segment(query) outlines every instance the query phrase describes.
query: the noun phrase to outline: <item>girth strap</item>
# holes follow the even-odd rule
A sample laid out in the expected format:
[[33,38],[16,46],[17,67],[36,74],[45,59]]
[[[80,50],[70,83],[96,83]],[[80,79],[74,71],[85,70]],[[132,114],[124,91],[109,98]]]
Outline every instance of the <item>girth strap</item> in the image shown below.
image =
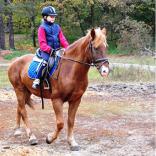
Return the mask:
[[40,79],[40,91],[42,104],[42,109],[44,109],[44,105],[43,94],[43,79]]

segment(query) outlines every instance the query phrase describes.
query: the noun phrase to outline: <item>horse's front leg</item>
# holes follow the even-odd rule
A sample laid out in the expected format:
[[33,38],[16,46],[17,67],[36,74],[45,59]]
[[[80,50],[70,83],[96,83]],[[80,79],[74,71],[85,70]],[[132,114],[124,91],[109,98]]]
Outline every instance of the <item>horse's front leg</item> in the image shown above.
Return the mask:
[[71,147],[72,152],[73,151],[77,151],[79,150],[79,146],[75,140],[73,130],[75,118],[76,113],[81,100],[80,98],[79,100],[75,101],[69,102],[68,117],[68,131],[67,138],[68,142]]
[[54,132],[55,133],[49,133],[47,136],[46,141],[49,145],[51,143],[56,139],[57,139],[58,136],[60,132],[63,128],[64,127],[63,114],[63,103],[61,99],[55,99],[53,100],[52,101],[53,107],[56,117],[56,128]]

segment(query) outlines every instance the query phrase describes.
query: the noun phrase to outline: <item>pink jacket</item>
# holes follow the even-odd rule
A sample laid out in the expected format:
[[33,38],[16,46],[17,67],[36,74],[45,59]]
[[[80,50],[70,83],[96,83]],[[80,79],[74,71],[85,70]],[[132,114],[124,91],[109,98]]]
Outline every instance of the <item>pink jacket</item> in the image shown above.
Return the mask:
[[[40,49],[45,52],[50,53],[51,52],[51,48],[47,43],[46,38],[46,34],[44,28],[40,27],[39,26],[38,33],[38,40]],[[63,48],[67,48],[69,45],[69,44],[64,35],[61,29],[60,28],[59,37],[58,35],[60,42],[60,43]]]

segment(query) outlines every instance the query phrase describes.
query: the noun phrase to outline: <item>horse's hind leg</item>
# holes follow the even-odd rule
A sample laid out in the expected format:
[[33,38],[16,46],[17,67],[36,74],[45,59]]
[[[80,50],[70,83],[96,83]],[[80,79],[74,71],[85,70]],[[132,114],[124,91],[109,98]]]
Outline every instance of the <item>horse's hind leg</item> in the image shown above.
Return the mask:
[[49,145],[51,143],[56,139],[57,139],[58,136],[60,132],[64,125],[63,116],[63,104],[62,100],[58,99],[56,99],[52,101],[54,110],[55,111],[56,119],[56,129],[54,133],[49,133],[46,139],[46,141]]
[[25,89],[27,88],[16,88],[15,91],[17,98],[18,103],[17,108],[16,126],[17,130],[16,128],[15,135],[19,133],[20,124],[21,116],[26,127],[26,131],[28,138],[29,136],[29,141],[31,145],[33,145],[37,144],[37,140],[34,134],[31,132],[28,120],[27,112],[25,106],[25,105],[28,100],[28,99],[25,98],[30,98],[30,94],[29,96],[30,93]]
[[21,133],[20,127],[22,114],[21,113],[21,104],[22,98],[24,99],[23,95],[22,97],[21,95],[19,90],[17,89],[15,89],[16,97],[17,95],[17,100],[18,104],[17,105],[16,120],[16,124],[14,136],[17,136],[21,135],[22,131]]
[[25,106],[25,99],[24,101],[26,94],[23,93],[22,89],[15,89],[16,97],[17,95],[17,100],[18,104],[17,105],[16,120],[16,129],[15,127],[16,130],[14,135],[16,136],[21,134],[19,133],[21,133],[19,128],[20,128],[21,119],[22,115],[22,112],[21,111],[23,106]]

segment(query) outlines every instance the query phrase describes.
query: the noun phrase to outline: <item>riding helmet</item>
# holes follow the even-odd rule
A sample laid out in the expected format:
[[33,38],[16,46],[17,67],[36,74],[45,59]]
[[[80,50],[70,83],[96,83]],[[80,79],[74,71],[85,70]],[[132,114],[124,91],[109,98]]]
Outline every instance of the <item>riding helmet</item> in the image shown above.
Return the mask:
[[42,14],[43,18],[45,16],[51,16],[49,15],[53,16],[57,16],[57,14],[55,8],[51,6],[47,6],[42,9]]

